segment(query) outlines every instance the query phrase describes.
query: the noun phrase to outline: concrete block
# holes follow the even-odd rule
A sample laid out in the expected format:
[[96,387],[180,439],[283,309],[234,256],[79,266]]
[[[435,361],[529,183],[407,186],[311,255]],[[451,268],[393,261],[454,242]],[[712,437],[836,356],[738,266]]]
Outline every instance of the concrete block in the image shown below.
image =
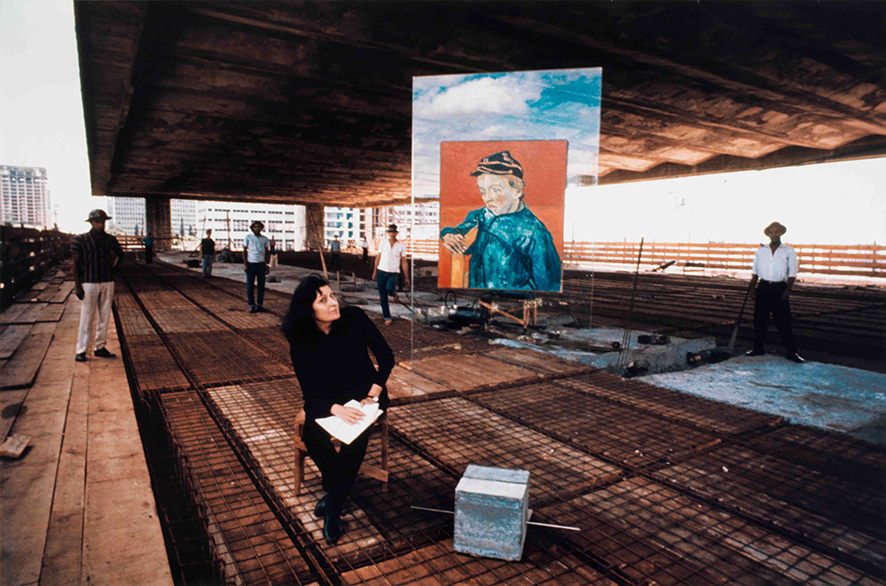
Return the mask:
[[454,538],[454,549],[458,552],[507,560],[520,560],[526,533],[526,526],[531,512],[528,507],[529,487],[529,471],[469,465],[456,488]]

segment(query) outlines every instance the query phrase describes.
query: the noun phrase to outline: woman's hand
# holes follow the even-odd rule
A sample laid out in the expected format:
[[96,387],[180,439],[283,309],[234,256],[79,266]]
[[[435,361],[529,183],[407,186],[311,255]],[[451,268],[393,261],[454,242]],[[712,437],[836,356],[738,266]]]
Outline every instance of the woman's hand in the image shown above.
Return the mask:
[[380,385],[374,383],[369,390],[366,398],[361,401],[361,405],[366,405],[372,403],[376,403],[381,394],[383,389]]
[[351,425],[357,424],[359,422],[366,416],[358,409],[343,406],[335,403],[330,410],[333,415],[337,416],[347,423]]

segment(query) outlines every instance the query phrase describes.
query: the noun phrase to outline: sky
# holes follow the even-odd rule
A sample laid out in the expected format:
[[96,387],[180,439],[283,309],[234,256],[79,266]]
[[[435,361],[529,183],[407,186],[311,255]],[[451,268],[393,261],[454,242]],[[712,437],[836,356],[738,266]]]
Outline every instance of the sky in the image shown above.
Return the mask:
[[[667,240],[760,242],[764,225],[776,220],[789,227],[785,240],[799,243],[862,244],[886,242],[886,157],[868,160],[597,187],[567,187],[565,240]],[[60,229],[70,232],[85,231],[85,218],[91,208],[106,206],[105,199],[91,195],[71,0],[0,0],[0,155],[0,164],[47,168],[51,203]],[[517,137],[485,122],[486,117],[512,111],[522,119],[534,109],[539,125],[550,125],[560,119],[560,138],[568,138],[575,152],[570,152],[570,170],[595,166],[593,137],[599,117],[594,76],[569,75],[565,72],[537,72],[513,83],[495,75],[472,76],[458,92],[445,96],[431,86],[416,86],[415,105],[425,119],[446,131],[447,140],[464,140],[464,130],[442,122],[444,114],[459,113],[468,125],[484,124],[485,132],[479,140],[530,138],[539,128],[520,124]],[[418,168],[435,170],[433,141],[417,132],[414,138]],[[416,195],[429,195],[437,191],[433,172],[415,175]],[[484,112],[476,113],[478,91],[485,96]]]

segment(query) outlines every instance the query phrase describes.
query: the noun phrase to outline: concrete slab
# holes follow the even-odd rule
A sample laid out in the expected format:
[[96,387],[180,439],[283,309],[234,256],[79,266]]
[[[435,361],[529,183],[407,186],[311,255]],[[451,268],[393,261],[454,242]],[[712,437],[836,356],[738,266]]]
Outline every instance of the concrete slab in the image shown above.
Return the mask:
[[849,432],[858,437],[886,445],[886,434],[869,434],[871,426],[882,426],[882,420],[886,414],[886,375],[842,366],[812,362],[796,364],[776,355],[757,357],[740,356],[717,364],[707,365],[689,371],[655,374],[636,378],[648,383],[782,416],[792,422],[832,430]]

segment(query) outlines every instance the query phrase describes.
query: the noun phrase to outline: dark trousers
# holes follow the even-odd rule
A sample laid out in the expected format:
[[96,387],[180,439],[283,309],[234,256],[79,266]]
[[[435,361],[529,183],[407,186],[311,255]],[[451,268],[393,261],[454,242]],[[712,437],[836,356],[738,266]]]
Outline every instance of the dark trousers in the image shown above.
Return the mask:
[[340,253],[333,252],[331,255],[331,270],[336,271],[340,269]]
[[377,277],[377,285],[383,317],[387,319],[391,317],[388,298],[388,293],[392,294],[395,292],[399,277],[399,273],[390,273],[379,269],[376,271]]
[[261,263],[247,263],[247,295],[248,303],[251,308],[256,306],[255,291],[257,281],[258,288],[257,295],[257,306],[262,307],[265,288],[266,263]]
[[305,424],[303,435],[303,440],[310,456],[321,472],[323,490],[328,493],[327,506],[340,512],[342,504],[350,493],[366,453],[368,444],[372,431],[371,427],[349,444],[342,443],[338,452],[334,447],[330,434],[318,425],[315,420],[308,420]]
[[145,252],[146,264],[152,264],[153,260],[153,246],[145,246]]
[[363,251],[362,262],[365,263],[368,261],[368,248],[363,248]]
[[775,283],[761,280],[757,287],[754,310],[754,326],[755,332],[754,349],[763,352],[766,340],[770,313],[787,352],[792,355],[797,349],[792,329],[792,318],[788,300],[783,300],[782,296],[787,286],[785,282]]

